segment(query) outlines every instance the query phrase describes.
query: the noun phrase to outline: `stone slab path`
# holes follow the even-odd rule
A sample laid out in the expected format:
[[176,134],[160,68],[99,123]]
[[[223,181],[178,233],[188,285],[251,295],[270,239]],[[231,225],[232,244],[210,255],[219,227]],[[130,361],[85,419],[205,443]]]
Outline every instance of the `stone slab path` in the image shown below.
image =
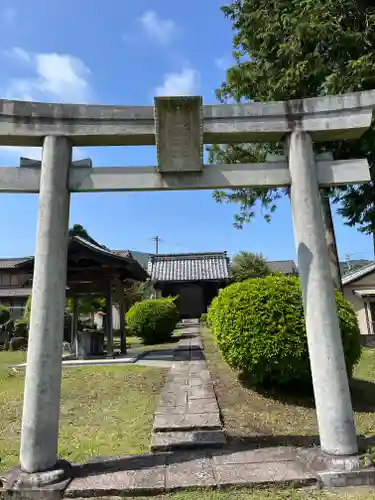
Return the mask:
[[65,491],[65,497],[83,497],[149,494],[157,494],[191,488],[220,488],[238,486],[261,486],[275,484],[302,486],[316,485],[318,481],[317,475],[309,471],[305,463],[299,459],[297,450],[290,448],[268,448],[268,449],[233,451],[226,450],[166,452],[140,456],[132,456],[91,462],[75,468],[75,477]]
[[174,360],[161,395],[159,406],[155,414],[152,436],[151,451],[163,451],[181,448],[191,448],[219,446],[226,444],[226,440],[221,421],[219,408],[210,374],[208,370],[199,336],[200,327],[198,323],[191,323],[181,329],[182,337],[175,350]]

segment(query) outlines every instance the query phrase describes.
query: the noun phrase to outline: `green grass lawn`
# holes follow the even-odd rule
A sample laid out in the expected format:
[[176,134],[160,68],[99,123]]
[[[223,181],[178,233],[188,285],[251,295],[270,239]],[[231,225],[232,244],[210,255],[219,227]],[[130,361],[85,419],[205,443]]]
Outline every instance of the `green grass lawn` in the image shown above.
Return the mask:
[[[127,336],[126,340],[127,346],[127,350],[128,354],[135,354],[143,351],[158,350],[171,349],[175,348],[177,343],[181,336],[180,332],[177,328],[172,336],[171,340],[166,343],[157,344],[153,345],[144,345],[141,339],[137,337],[133,336]],[[114,334],[114,349],[120,349],[120,338],[118,334]]]
[[[280,397],[269,394],[262,394],[247,387],[239,381],[237,375],[223,360],[213,340],[212,333],[206,328],[202,328],[202,337],[205,355],[210,369],[228,437],[233,442],[254,442],[260,445],[286,445],[309,446],[318,443],[318,431],[314,403],[311,396],[286,396]],[[375,437],[375,350],[364,348],[360,362],[355,370],[355,375],[352,386],[352,396],[356,419],[358,434],[368,437]]]
[[[60,456],[72,462],[79,463],[93,456],[111,456],[144,452],[148,450],[154,411],[165,379],[166,370],[155,368],[124,365],[122,366],[96,366],[80,368],[76,367],[63,369],[59,450]],[[18,463],[24,375],[23,370],[17,371],[9,370],[8,365],[20,363],[25,360],[25,353],[0,351],[0,470],[4,471]]]

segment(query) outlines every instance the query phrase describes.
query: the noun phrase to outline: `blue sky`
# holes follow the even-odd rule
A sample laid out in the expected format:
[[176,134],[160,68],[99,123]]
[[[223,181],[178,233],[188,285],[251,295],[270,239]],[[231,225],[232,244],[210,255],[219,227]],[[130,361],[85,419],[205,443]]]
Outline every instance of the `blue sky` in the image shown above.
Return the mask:
[[[231,58],[232,27],[220,11],[222,0],[180,2],[139,0],[135,2],[115,0],[65,0],[61,2],[41,0],[2,0],[0,9],[0,97],[58,102],[94,103],[125,105],[151,105],[155,94],[173,95],[182,94],[202,95],[205,103],[216,103],[214,90],[220,86]],[[234,229],[232,223],[236,207],[216,204],[210,192],[166,192],[160,193],[105,193],[72,195],[70,222],[83,224],[94,238],[113,249],[130,249],[149,252],[154,250],[153,236],[158,235],[162,240],[160,252],[220,251],[226,250],[230,255],[240,250],[261,252],[271,260],[295,258],[292,226],[288,200],[281,201],[271,223],[265,223],[259,211],[255,220],[241,231]],[[37,195],[1,195],[0,200],[1,226],[0,257],[31,255],[34,251],[37,214]],[[75,151],[76,158],[91,157],[95,166],[152,165],[157,162],[154,148],[122,148],[85,148]],[[373,258],[371,238],[343,225],[343,220],[334,217],[340,256],[350,254],[355,258]],[[0,148],[0,165],[18,165],[20,155],[39,158],[40,151],[29,148]]]

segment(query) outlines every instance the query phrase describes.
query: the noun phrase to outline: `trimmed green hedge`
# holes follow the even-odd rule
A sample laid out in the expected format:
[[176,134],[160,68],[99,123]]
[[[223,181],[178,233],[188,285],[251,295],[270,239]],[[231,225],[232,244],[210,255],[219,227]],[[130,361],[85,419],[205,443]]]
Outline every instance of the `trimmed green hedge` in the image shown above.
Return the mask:
[[[234,284],[222,290],[212,303],[208,315],[208,322],[212,329],[218,346],[226,362],[233,368],[244,374],[249,381],[255,385],[284,385],[295,381],[304,384],[312,384],[302,300],[298,278],[281,276],[270,276],[263,279],[257,278]],[[348,302],[337,292],[336,297],[339,313],[343,344],[348,374],[350,378],[353,370],[361,355],[360,334],[355,313]]]
[[0,305],[0,325],[4,324],[8,321],[10,317],[10,313],[8,308]]
[[173,298],[163,298],[159,299],[148,299],[134,304],[126,314],[126,322],[129,329],[129,333],[142,339],[145,344],[155,344],[168,341],[172,336],[174,330],[179,320],[179,314]]

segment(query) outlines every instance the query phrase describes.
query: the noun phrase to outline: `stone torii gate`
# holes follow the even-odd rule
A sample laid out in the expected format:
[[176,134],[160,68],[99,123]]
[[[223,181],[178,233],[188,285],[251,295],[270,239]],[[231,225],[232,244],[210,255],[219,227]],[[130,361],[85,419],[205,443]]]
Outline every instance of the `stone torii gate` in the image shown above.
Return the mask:
[[[39,193],[39,205],[28,358],[25,383],[20,458],[23,481],[31,481],[37,472],[38,480],[59,477],[61,465],[57,460],[60,402],[61,366],[70,192],[81,192],[234,188],[254,186],[291,186],[291,205],[298,262],[304,306],[318,424],[322,451],[335,456],[352,455],[358,452],[356,432],[325,238],[318,187],[370,181],[368,162],[362,159],[335,161],[313,156],[313,142],[359,138],[370,126],[375,105],[375,90],[338,96],[279,102],[226,105],[202,105],[201,97],[176,97],[155,98],[154,106],[126,106],[68,105],[0,100],[0,145],[43,146],[41,167],[23,162],[19,168],[7,167],[0,168],[0,192],[17,193]],[[263,164],[203,166],[203,144],[219,143],[276,142],[285,142],[286,158]],[[90,163],[72,163],[72,148],[76,146],[156,145],[159,165],[147,167],[91,167]]]

